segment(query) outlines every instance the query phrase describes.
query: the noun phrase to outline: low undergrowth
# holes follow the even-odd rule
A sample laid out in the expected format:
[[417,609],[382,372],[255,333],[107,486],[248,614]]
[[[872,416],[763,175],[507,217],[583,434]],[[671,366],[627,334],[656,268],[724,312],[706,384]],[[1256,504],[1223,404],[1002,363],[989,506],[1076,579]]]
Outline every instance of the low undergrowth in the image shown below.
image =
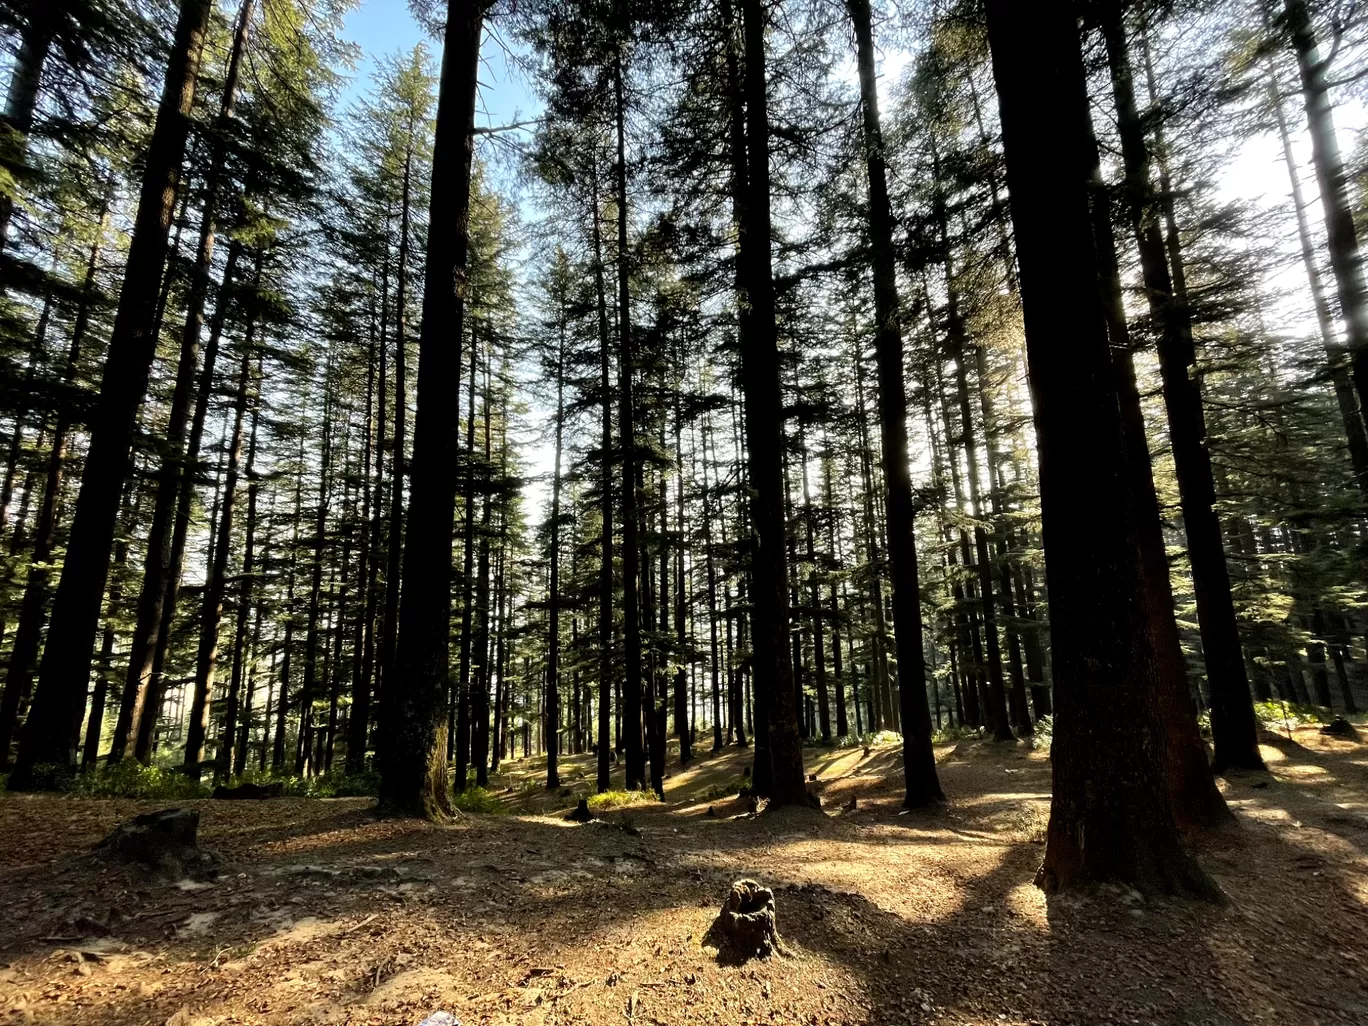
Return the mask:
[[652,792],[643,790],[638,791],[611,790],[592,795],[587,799],[589,809],[594,812],[601,812],[638,804],[658,801],[657,796]]

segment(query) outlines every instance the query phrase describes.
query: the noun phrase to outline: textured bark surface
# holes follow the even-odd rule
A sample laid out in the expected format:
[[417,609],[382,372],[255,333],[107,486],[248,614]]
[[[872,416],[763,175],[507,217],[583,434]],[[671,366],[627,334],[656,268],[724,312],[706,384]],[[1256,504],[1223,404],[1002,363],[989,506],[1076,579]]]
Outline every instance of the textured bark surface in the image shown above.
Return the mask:
[[1098,174],[1078,32],[1072,4],[1061,0],[1027,6],[1011,0],[989,0],[988,22],[1017,240],[1040,467],[1040,485],[1051,618],[1056,707],[1053,759],[1054,789],[1045,858],[1037,880],[1048,891],[1101,880],[1120,880],[1143,891],[1217,894],[1215,885],[1181,847],[1166,790],[1159,662],[1146,612],[1125,443],[1111,364],[1089,203],[1091,184]]

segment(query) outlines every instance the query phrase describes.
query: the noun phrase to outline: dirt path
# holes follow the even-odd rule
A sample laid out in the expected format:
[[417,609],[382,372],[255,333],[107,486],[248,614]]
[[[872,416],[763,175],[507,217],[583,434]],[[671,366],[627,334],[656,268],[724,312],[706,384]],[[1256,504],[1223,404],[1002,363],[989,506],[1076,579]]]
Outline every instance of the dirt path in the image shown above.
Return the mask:
[[[1328,740],[1304,729],[1294,743],[1265,748],[1274,774],[1226,784],[1243,826],[1237,836],[1202,846],[1201,857],[1232,899],[1225,909],[1175,902],[1148,904],[1120,891],[1049,901],[1031,885],[1047,811],[1048,766],[1039,754],[972,743],[940,752],[947,811],[899,815],[894,751],[811,753],[826,811],[749,817],[742,801],[711,797],[743,771],[744,752],[707,758],[666,781],[671,800],[607,814],[607,823],[573,826],[557,816],[589,784],[588,762],[567,759],[570,796],[522,784],[530,763],[501,777],[513,815],[467,816],[448,826],[375,820],[366,799],[202,803],[202,842],[225,859],[225,873],[210,886],[153,884],[113,867],[94,868],[88,849],[114,824],[160,803],[27,797],[0,798],[0,965],[0,1022],[196,1026],[244,1024],[414,1024],[438,1008],[472,1024],[634,1023],[952,1024],[1299,1024],[1368,1022],[1368,746]],[[701,941],[731,880],[752,875],[775,887],[788,957],[739,967],[721,964]]]

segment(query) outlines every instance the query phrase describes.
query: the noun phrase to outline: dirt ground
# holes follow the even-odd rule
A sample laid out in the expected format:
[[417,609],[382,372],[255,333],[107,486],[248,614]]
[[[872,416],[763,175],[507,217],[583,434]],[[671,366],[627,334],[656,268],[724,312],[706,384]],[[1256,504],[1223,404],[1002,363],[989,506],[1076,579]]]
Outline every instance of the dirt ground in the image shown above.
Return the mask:
[[[969,741],[938,752],[948,808],[900,815],[897,753],[891,749],[808,752],[826,814],[798,811],[752,817],[744,800],[711,797],[742,772],[747,752],[705,756],[667,780],[667,800],[603,814],[605,822],[578,826],[560,818],[592,781],[587,759],[563,760],[572,793],[547,795],[535,782],[531,759],[498,777],[510,814],[462,817],[448,826],[375,819],[370,799],[200,802],[201,842],[224,860],[216,882],[163,884],[93,858],[91,848],[116,822],[169,803],[7,796],[0,800],[0,1023],[219,1026],[230,1024],[416,1024],[439,1008],[473,1024],[1000,1024],[1368,1024],[1368,745],[1326,738],[1307,728],[1263,749],[1272,772],[1223,783],[1242,829],[1199,846],[1200,858],[1231,898],[1224,908],[1182,901],[1149,902],[1115,889],[1049,900],[1030,883],[1042,853],[1050,775],[1042,753]],[[721,964],[703,939],[731,882],[749,875],[773,887],[787,955],[740,966]]]

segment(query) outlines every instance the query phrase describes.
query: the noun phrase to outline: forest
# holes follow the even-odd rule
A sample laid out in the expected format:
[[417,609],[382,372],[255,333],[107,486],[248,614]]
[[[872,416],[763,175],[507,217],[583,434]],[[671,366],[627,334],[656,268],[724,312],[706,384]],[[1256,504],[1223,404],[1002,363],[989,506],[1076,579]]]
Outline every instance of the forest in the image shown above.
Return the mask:
[[[0,0],[0,891],[19,912],[0,944],[0,1006],[33,1022],[1361,1022],[1368,1016],[1368,13],[1356,0]],[[413,976],[416,940],[359,973],[390,1004],[361,1012],[338,991],[324,1004],[252,1006],[269,971],[233,945],[265,944],[258,920],[233,921],[228,870],[128,911],[99,896],[89,846],[131,815],[175,804],[242,878],[299,871],[297,901],[362,915],[380,878],[465,952],[445,984]],[[680,936],[744,875],[775,886],[779,932],[806,971],[739,977],[723,943],[715,963],[591,1001],[617,914]],[[90,1019],[31,984],[54,942],[168,944],[186,978],[102,990],[124,951],[76,947]],[[1329,947],[1345,973],[1318,1005],[1269,980],[1249,947]],[[949,924],[994,912],[1019,954],[1030,998],[990,976]],[[471,952],[513,942],[490,924],[529,923],[510,984]],[[1201,937],[1218,995],[1164,950],[1183,929]],[[1114,1000],[1060,982],[1137,957]],[[336,945],[399,945],[403,918],[331,934]],[[241,964],[205,1013],[189,966]],[[593,883],[639,858],[660,891],[628,873],[620,893]]]

